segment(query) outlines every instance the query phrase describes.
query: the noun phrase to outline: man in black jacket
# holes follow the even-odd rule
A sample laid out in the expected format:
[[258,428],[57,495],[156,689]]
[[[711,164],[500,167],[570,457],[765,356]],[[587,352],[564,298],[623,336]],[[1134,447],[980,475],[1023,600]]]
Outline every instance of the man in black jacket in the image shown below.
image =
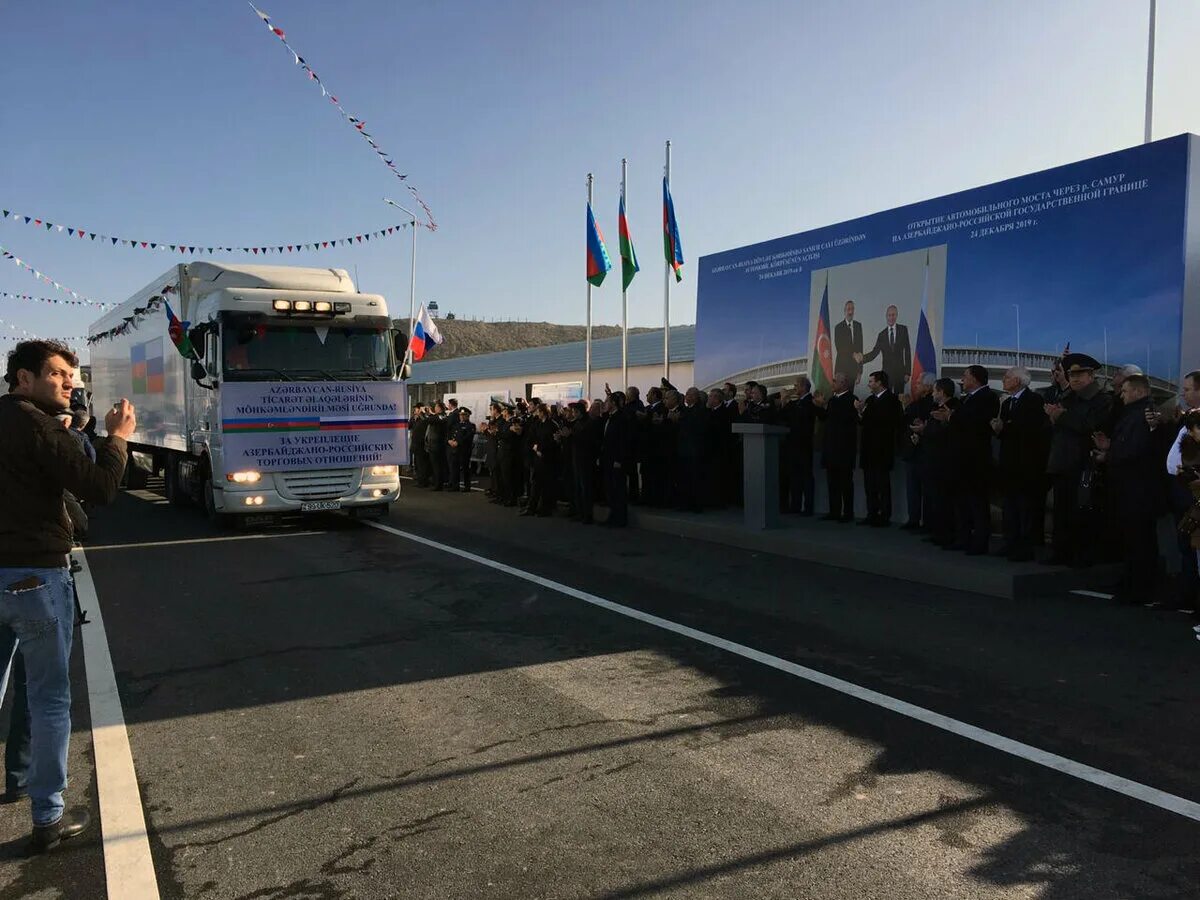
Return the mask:
[[430,483],[430,470],[429,457],[425,447],[425,439],[429,425],[427,408],[422,404],[417,404],[414,408],[410,423],[410,443],[413,466],[413,472],[415,487],[428,487]]
[[447,441],[450,467],[449,486],[450,491],[458,491],[471,492],[471,458],[477,427],[470,421],[471,409],[464,407],[459,407],[454,421],[450,421]]
[[589,409],[586,401],[580,400],[570,405],[567,412],[571,419],[569,445],[572,462],[572,478],[573,496],[577,519],[584,524],[593,524],[595,496],[595,475],[597,459],[599,455],[602,430],[602,421],[589,415]]
[[850,378],[845,372],[837,372],[833,380],[833,394],[831,398],[818,397],[815,401],[815,414],[823,424],[822,447],[822,464],[826,471],[828,493],[829,511],[822,519],[847,523],[854,520],[854,493],[853,474],[856,456],[858,435],[858,415],[855,407],[856,397],[850,390]]
[[447,424],[444,404],[439,401],[433,405],[432,414],[427,417],[427,425],[425,434],[424,447],[429,463],[431,484],[434,491],[441,491],[446,481],[446,467],[447,459],[446,452]]
[[1049,564],[1084,566],[1092,563],[1092,542],[1088,537],[1089,517],[1097,505],[1093,489],[1081,495],[1081,487],[1085,475],[1093,472],[1090,454],[1093,434],[1102,428],[1107,418],[1111,399],[1102,391],[1093,374],[1100,364],[1087,354],[1073,353],[1064,357],[1063,364],[1070,388],[1057,403],[1047,403],[1046,411],[1051,423],[1051,440],[1047,466],[1053,490],[1053,518],[1052,555],[1042,562]]
[[632,462],[633,451],[631,434],[633,425],[623,409],[625,398],[623,392],[617,391],[608,395],[606,402],[600,457],[600,463],[604,478],[606,496],[609,508],[609,515],[604,525],[611,527],[625,527],[628,523],[627,488],[627,468]]
[[797,378],[794,388],[795,394],[782,409],[781,421],[789,430],[783,441],[783,459],[782,472],[786,477],[786,508],[789,512],[811,517],[814,509],[814,485],[813,462],[816,409],[809,378],[803,374]]
[[27,786],[33,822],[30,852],[44,852],[85,829],[90,819],[84,810],[64,814],[71,699],[69,665],[75,617],[68,555],[72,547],[72,529],[64,508],[65,490],[85,502],[102,505],[114,500],[127,460],[126,441],[137,427],[133,407],[125,399],[104,414],[108,438],[99,442],[96,463],[80,452],[77,441],[53,416],[69,409],[74,370],[79,361],[66,347],[49,341],[23,341],[9,354],[6,375],[10,393],[0,398],[0,631],[6,645],[18,640],[27,674],[27,697],[31,723],[33,756]]
[[905,462],[907,519],[901,530],[914,531],[931,530],[933,518],[930,514],[928,468],[926,458],[928,447],[921,441],[921,432],[928,421],[935,406],[933,395],[936,376],[933,372],[924,372],[918,380],[910,384],[910,401],[904,409],[900,441],[900,456]]
[[887,372],[880,370],[869,374],[868,387],[871,393],[864,402],[856,403],[862,427],[860,442],[860,464],[863,471],[867,516],[858,524],[878,527],[889,527],[892,515],[891,476],[904,408],[898,398],[889,388],[890,380]]
[[534,408],[534,415],[529,428],[529,447],[532,454],[532,466],[529,501],[522,515],[548,517],[552,515],[556,505],[560,463],[560,442],[556,440],[557,426],[552,420],[549,406],[539,402]]
[[1108,484],[1120,533],[1120,543],[1127,571],[1117,593],[1118,598],[1134,601],[1140,600],[1155,604],[1159,550],[1157,542],[1156,521],[1166,508],[1165,485],[1161,477],[1161,452],[1159,442],[1153,434],[1145,414],[1152,409],[1149,381],[1143,374],[1129,374],[1121,386],[1122,411],[1110,437],[1098,431],[1093,437],[1101,458],[1107,465]]
[[704,396],[696,387],[687,390],[681,407],[677,407],[669,416],[676,428],[676,449],[678,469],[676,476],[677,502],[681,509],[693,512],[701,512],[704,499],[705,474],[709,452],[708,435],[709,410],[704,405]]
[[1047,488],[1044,475],[1049,445],[1049,421],[1045,413],[1045,400],[1029,388],[1031,374],[1024,367],[1014,367],[1005,372],[1002,385],[1008,396],[1001,404],[998,417],[992,421],[992,428],[1000,443],[999,462],[1000,485],[1003,492],[1003,511],[1004,553],[1012,562],[1033,560],[1035,544],[1041,540],[1042,529],[1038,520],[1044,513]]
[[987,554],[990,536],[990,492],[992,459],[991,454],[992,422],[1000,411],[998,398],[988,385],[989,375],[984,366],[972,365],[965,370],[962,381],[963,393],[961,405],[949,418],[948,433],[951,450],[957,458],[958,470],[954,487],[957,528],[956,542],[949,549],[963,549],[969,555]]

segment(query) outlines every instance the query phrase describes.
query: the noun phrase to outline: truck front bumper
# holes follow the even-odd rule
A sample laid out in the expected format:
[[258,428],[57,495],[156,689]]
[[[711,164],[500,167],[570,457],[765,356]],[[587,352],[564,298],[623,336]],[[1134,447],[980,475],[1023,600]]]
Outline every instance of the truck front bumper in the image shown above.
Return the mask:
[[219,491],[214,491],[214,504],[221,513],[250,515],[271,514],[293,514],[379,506],[393,503],[399,498],[400,484],[398,478],[388,481],[368,482],[348,493],[338,497],[316,500],[304,500],[285,498],[273,487],[269,486],[258,489],[231,486]]

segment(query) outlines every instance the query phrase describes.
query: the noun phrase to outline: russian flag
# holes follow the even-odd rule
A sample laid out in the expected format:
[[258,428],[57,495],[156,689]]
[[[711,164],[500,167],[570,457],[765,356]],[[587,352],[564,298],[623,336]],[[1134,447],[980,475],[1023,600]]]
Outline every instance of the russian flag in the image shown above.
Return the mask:
[[410,343],[411,357],[413,361],[420,361],[428,348],[439,345],[443,340],[432,318],[429,314],[424,304],[422,304],[414,326],[413,334]]
[[937,376],[937,354],[927,316],[929,277],[929,252],[927,252],[924,270],[924,279],[919,321],[913,357],[910,384],[910,391],[924,373],[930,372]]
[[587,203],[587,281],[595,286],[600,286],[608,272],[612,267],[612,263],[595,219],[591,205]]

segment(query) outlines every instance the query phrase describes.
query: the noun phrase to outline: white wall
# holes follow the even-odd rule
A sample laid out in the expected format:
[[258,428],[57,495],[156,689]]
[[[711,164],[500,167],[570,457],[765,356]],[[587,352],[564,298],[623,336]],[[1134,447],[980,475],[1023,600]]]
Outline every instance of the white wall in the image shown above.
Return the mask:
[[[460,393],[475,392],[479,393],[509,391],[514,398],[525,396],[525,384],[584,381],[584,371],[578,370],[553,373],[539,373],[535,375],[521,375],[495,379],[461,380],[456,381],[456,391]],[[644,397],[646,390],[659,385],[662,374],[662,365],[638,366],[629,368],[629,383],[640,388]],[[592,374],[592,397],[603,398],[606,381],[614,390],[625,388],[621,383],[621,369],[617,368],[595,369]],[[670,382],[682,391],[693,385],[694,369],[692,362],[671,363]]]

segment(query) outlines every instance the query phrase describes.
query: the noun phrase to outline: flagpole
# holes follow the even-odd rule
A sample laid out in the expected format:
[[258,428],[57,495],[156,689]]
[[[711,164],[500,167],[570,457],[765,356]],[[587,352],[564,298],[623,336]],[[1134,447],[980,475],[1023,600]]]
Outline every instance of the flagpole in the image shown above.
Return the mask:
[[[670,336],[669,332],[670,324],[670,287],[672,267],[670,261],[665,261],[664,284],[664,345],[663,376],[669,383],[670,373]],[[666,146],[664,175],[669,190],[670,186],[671,164],[671,143],[668,139]]]
[[[586,306],[586,330],[585,353],[585,378],[586,398],[590,402],[592,398],[592,285],[589,279],[587,283]],[[590,210],[593,197],[593,176],[590,172],[587,177],[587,202]]]
[[1152,141],[1153,90],[1155,53],[1156,11],[1156,0],[1150,0],[1148,51],[1145,110],[1144,144]]
[[406,213],[410,218],[410,228],[412,232],[412,244],[410,274],[410,323],[407,338],[407,348],[402,361],[402,368],[411,362],[412,340],[416,320],[415,291],[416,247],[417,229],[417,219],[415,214],[402,206],[387,198],[382,198],[384,202]]
[[[621,389],[626,390],[628,386],[628,314],[627,291],[625,285],[624,271],[622,271],[622,374]],[[621,173],[621,197],[623,208],[626,202],[627,182],[627,160],[623,157]]]

